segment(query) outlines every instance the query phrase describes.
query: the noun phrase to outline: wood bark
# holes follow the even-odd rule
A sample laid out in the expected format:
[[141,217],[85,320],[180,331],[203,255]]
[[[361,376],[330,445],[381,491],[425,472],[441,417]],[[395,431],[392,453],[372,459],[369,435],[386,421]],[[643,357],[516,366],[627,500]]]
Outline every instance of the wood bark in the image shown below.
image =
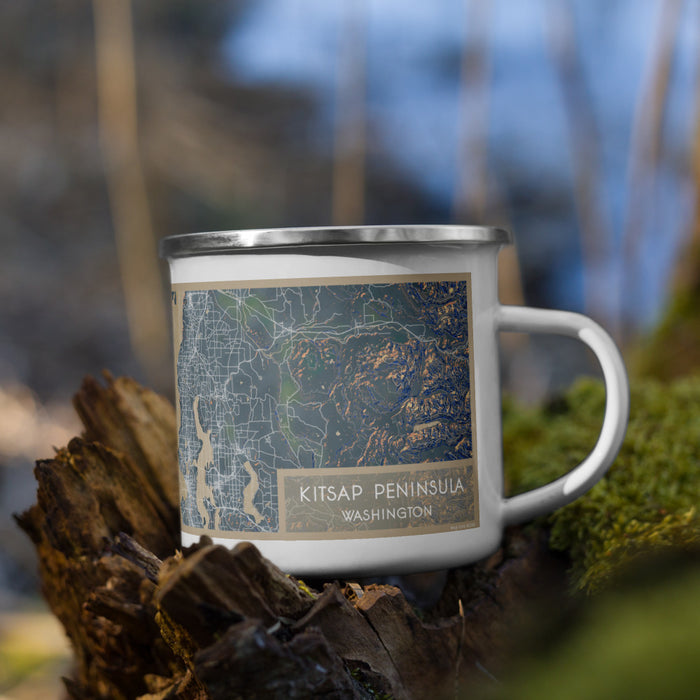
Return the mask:
[[179,550],[178,485],[175,413],[169,402],[130,379],[105,376],[104,384],[87,377],[73,401],[85,427],[84,434],[36,465],[37,503],[16,519],[37,548],[44,597],[64,627],[75,652],[75,671],[65,682],[68,697],[153,700],[165,698],[397,698],[454,697],[497,670],[506,658],[519,614],[541,595],[541,580],[562,581],[562,564],[549,554],[541,530],[510,530],[500,551],[485,562],[421,579],[440,588],[430,605],[415,606],[417,577],[396,580],[400,586],[362,581],[299,581],[276,568],[251,544],[239,544],[233,551],[204,540],[191,548]]

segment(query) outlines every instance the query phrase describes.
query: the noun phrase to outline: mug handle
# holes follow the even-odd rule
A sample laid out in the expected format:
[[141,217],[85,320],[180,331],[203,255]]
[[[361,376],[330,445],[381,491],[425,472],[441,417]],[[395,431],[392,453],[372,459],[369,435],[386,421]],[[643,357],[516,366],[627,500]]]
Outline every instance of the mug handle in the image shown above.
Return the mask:
[[618,453],[625,435],[629,413],[629,388],[627,376],[621,355],[610,336],[596,323],[587,317],[577,313],[554,310],[501,305],[496,312],[496,323],[498,331],[549,333],[568,336],[579,339],[594,352],[602,368],[606,390],[606,400],[603,424],[597,443],[590,454],[567,474],[548,484],[516,496],[503,499],[502,513],[504,524],[516,524],[550,512],[573,501],[592,487],[606,472]]

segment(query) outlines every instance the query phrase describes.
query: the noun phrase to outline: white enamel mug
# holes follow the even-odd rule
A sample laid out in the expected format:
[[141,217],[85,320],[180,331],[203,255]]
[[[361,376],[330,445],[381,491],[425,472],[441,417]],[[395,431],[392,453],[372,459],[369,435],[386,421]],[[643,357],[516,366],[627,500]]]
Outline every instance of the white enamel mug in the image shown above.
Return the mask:
[[[161,253],[169,262],[172,284],[183,546],[193,544],[204,534],[229,547],[248,540],[282,569],[295,575],[354,576],[425,571],[453,567],[481,559],[498,549],[504,527],[551,511],[578,498],[602,477],[618,453],[627,426],[629,399],[626,371],[617,348],[603,329],[587,317],[569,312],[500,305],[497,296],[497,254],[511,240],[508,232],[498,228],[454,226],[401,226],[391,227],[317,228],[214,232],[173,236],[162,240]],[[603,370],[607,397],[601,434],[590,456],[557,481],[515,497],[504,499],[498,342],[499,331],[552,333],[576,337],[594,352]]]

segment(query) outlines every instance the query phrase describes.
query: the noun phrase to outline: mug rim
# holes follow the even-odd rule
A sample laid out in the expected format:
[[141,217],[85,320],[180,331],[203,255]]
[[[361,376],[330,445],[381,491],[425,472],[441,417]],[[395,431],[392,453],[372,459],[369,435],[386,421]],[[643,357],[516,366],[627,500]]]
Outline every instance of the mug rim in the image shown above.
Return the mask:
[[165,237],[160,241],[159,252],[161,258],[174,258],[237,252],[254,249],[287,248],[318,246],[335,246],[361,244],[370,245],[400,243],[455,243],[508,245],[513,242],[512,234],[506,229],[493,226],[447,225],[408,225],[388,226],[379,225],[375,226],[332,226],[226,230],[179,234]]

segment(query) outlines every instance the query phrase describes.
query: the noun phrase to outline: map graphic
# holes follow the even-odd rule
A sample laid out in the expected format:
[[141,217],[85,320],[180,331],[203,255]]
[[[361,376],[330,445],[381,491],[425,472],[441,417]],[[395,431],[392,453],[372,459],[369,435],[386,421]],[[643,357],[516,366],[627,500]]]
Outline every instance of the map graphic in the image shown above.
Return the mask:
[[275,533],[280,530],[278,470],[304,470],[300,475],[335,469],[344,473],[353,468],[450,463],[464,465],[463,490],[474,501],[467,482],[472,476],[472,428],[470,382],[469,279],[423,279],[414,277],[407,281],[396,278],[338,284],[316,283],[312,280],[281,286],[260,287],[261,283],[221,284],[216,289],[193,289],[191,285],[175,285],[173,293],[179,413],[179,449],[183,527],[218,532]]

